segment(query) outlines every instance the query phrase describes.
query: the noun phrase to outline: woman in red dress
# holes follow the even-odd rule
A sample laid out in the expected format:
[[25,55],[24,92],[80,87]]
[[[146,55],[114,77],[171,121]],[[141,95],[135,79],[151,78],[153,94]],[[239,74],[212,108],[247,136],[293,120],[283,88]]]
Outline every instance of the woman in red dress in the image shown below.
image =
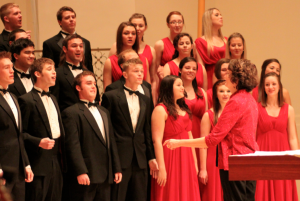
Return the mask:
[[[201,134],[200,132],[200,128],[201,120],[203,115],[207,109],[207,100],[205,91],[201,88],[197,86],[197,80],[196,76],[197,72],[197,64],[196,60],[192,57],[186,57],[180,62],[179,67],[179,73],[181,80],[182,78],[183,83],[187,96],[185,99],[185,101],[189,108],[192,114],[192,130],[193,138],[199,138]],[[199,148],[195,149],[197,157],[198,165],[198,170],[200,166]]]
[[[185,33],[179,33],[174,39],[173,43],[175,50],[172,60],[165,64],[162,75],[160,77],[161,79],[166,76],[172,74],[170,75],[174,75],[178,76],[179,68],[179,64],[182,60],[183,59],[187,57],[193,57],[193,42],[192,38],[189,34]],[[197,82],[197,86],[204,89],[205,91],[207,88],[207,77],[205,69],[199,62],[198,65],[198,70],[196,76]]]
[[[284,102],[283,97],[283,90],[279,75],[274,72],[272,72],[265,75],[263,79],[263,87],[261,93],[261,101],[258,105],[258,110],[259,114],[256,138],[260,151],[278,151],[295,150],[299,149],[299,144],[297,138],[297,134],[295,124],[295,113],[292,106]],[[298,201],[297,189],[295,180],[258,180],[256,187],[256,201]]]
[[247,59],[246,42],[243,36],[239,33],[235,32],[228,37],[226,48],[225,58],[230,59]]
[[226,42],[226,38],[222,36],[221,28],[223,25],[223,18],[219,10],[215,8],[212,8],[205,11],[202,18],[203,29],[202,30],[202,37],[195,40],[195,52],[197,61],[202,64],[206,68],[208,84],[208,89],[212,88],[213,84],[213,77],[214,69],[215,65],[220,58],[225,58]]
[[[104,65],[103,74],[103,79],[104,91],[106,87],[107,86],[113,82],[119,80],[122,76],[122,70],[120,66],[118,66],[118,55],[123,51],[129,49],[133,49],[137,54],[139,51],[139,43],[135,26],[130,22],[122,22],[119,26],[117,32],[116,53],[116,54],[111,55],[106,61]],[[144,71],[144,77],[143,79],[150,83],[149,67],[148,63],[147,58],[141,55],[139,57],[143,63]]]
[[[201,199],[203,201],[219,201],[223,200],[222,195],[223,195],[222,190],[221,182],[220,181],[219,170],[216,165],[216,145],[207,149],[200,149],[200,155],[201,165],[199,170]],[[224,108],[226,104],[229,100],[231,93],[229,89],[225,85],[225,80],[218,80],[213,87],[213,108],[209,109],[203,116],[201,123],[201,137],[205,137],[211,132],[218,121],[218,119],[221,115]]]
[[[216,80],[225,80],[225,79],[228,74],[228,67],[230,60],[231,59],[221,58],[216,64],[215,68],[214,73]],[[213,92],[212,88],[206,91],[207,95],[208,108],[211,108],[213,105]]]
[[218,145],[218,166],[220,170],[220,176],[223,192],[223,197],[225,201],[240,200],[254,201],[255,189],[255,185],[256,181],[229,181],[228,172],[229,169],[228,160],[229,155],[235,155],[253,153],[259,149],[255,139],[256,133],[256,128],[258,116],[257,108],[257,104],[249,92],[255,87],[257,83],[256,76],[257,72],[252,63],[248,60],[231,60],[228,68],[230,73],[226,77],[226,85],[233,94],[232,94],[214,128],[208,136],[195,139],[179,140],[169,139],[163,144],[172,149],[179,147],[191,147],[206,148]]
[[[276,59],[268,59],[264,61],[261,68],[261,73],[259,85],[255,88],[253,89],[252,94],[254,98],[257,102],[261,102],[261,95],[260,97],[261,91],[263,91],[264,86],[263,82],[264,83],[263,79],[265,75],[271,72],[274,72],[280,76],[281,70],[281,66],[280,62]],[[291,105],[291,101],[289,93],[287,89],[283,88],[283,94],[284,102],[290,105]]]
[[151,191],[151,201],[200,201],[199,189],[197,175],[197,161],[194,148],[180,148],[174,151],[162,146],[164,141],[171,138],[182,139],[192,139],[193,137],[191,132],[192,128],[191,113],[184,100],[184,89],[182,80],[176,76],[170,75],[162,79],[158,103],[153,112],[151,121],[152,135],[156,159],[159,167],[157,179],[152,178]]

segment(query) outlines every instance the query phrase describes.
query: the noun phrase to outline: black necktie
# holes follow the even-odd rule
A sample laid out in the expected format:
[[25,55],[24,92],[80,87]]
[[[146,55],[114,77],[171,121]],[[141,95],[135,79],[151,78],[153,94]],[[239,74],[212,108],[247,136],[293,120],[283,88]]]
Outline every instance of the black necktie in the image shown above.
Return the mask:
[[32,78],[31,77],[31,75],[29,74],[27,74],[23,72],[22,73],[15,69],[14,69],[17,73],[21,75],[21,78],[25,78],[24,77],[28,79]]
[[137,95],[138,97],[140,94],[140,92],[138,91],[133,91],[129,89],[124,86],[124,89],[129,92],[129,95],[132,95],[133,93]]
[[92,106],[98,107],[96,106],[98,105],[100,104],[96,101],[94,103],[90,102],[80,101],[82,103],[87,104],[89,108]]
[[7,89],[0,89],[1,92],[2,90],[3,94],[5,94],[10,91]]

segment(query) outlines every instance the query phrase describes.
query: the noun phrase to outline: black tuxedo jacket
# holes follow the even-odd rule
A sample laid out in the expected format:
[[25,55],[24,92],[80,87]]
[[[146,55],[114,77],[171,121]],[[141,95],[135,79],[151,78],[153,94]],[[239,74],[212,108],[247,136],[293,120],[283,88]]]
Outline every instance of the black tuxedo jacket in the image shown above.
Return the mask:
[[[141,85],[144,91],[145,95],[145,96],[149,97],[150,101],[150,103],[149,103],[151,110],[150,108],[151,114],[154,108],[153,100],[152,95],[151,85],[147,82],[143,80],[143,81],[142,85]],[[120,79],[114,82],[106,87],[105,92],[107,92],[115,89],[122,88],[123,88],[123,87],[125,83],[125,78],[122,76]]]
[[[18,75],[18,74],[15,70],[14,75],[14,83],[10,85],[9,86],[9,91],[12,92],[18,99],[18,97],[23,95],[27,93],[25,88],[19,76]],[[33,83],[33,78],[32,81]]]
[[[64,65],[56,69],[56,82],[55,86],[50,88],[51,93],[55,96],[57,100],[59,105],[60,111],[62,111],[68,107],[71,106],[76,103],[79,102],[79,99],[75,92],[75,91],[73,87],[74,77],[67,63],[65,61]],[[97,88],[97,92],[96,101],[99,101],[100,99],[98,87]]]
[[137,124],[135,133],[134,134],[131,120],[127,101],[125,93],[123,88],[120,88],[104,93],[102,99],[102,105],[110,111],[112,125],[113,123],[114,133],[120,158],[122,168],[128,168],[131,164],[134,156],[136,157],[138,164],[141,169],[147,168],[148,161],[155,158],[154,150],[153,145],[151,134],[150,120],[151,116],[149,102],[150,102],[149,98],[144,95],[139,96],[140,109],[139,118]]
[[87,173],[90,179],[91,183],[103,183],[108,179],[108,183],[113,183],[114,173],[121,172],[121,168],[116,144],[113,133],[113,130],[108,111],[104,108],[100,106],[97,107],[102,117],[104,125],[106,142],[104,139],[94,117],[87,107],[83,103],[79,102],[68,108],[62,112],[62,118],[66,133],[66,149],[68,165],[68,172],[75,177],[82,174]]
[[3,29],[2,33],[0,35],[0,52],[3,51],[7,51],[8,53],[9,49],[9,45],[8,38],[9,32]]
[[25,178],[25,168],[29,163],[28,157],[24,147],[24,140],[22,130],[22,122],[20,110],[16,97],[12,93],[11,95],[16,106],[18,111],[19,121],[19,125],[17,126],[13,113],[9,105],[2,95],[0,93],[0,167],[4,172],[9,169],[9,171],[13,168],[17,174],[17,175],[21,175]]
[[[58,34],[47,40],[43,42],[43,57],[46,57],[52,59],[55,63],[55,67],[57,68],[59,67],[60,55],[60,54],[62,50],[62,43],[64,39],[61,33],[59,32]],[[84,38],[83,37],[84,48],[85,64],[88,70],[94,72],[93,69],[92,58],[91,53],[91,49],[90,42]]]
[[[47,114],[41,98],[36,90],[33,90],[28,93],[21,96],[18,99],[21,111],[22,117],[24,134],[25,146],[33,172],[37,176],[45,176],[51,173],[52,167],[52,162],[53,150],[47,150],[39,147],[40,142],[42,138],[47,138],[53,139],[49,122]],[[55,96],[51,95],[51,99],[52,99],[58,113],[58,120],[61,134],[60,141],[61,163],[65,158],[63,154],[65,153],[64,146],[64,141],[65,135],[61,117],[58,105]],[[61,164],[63,169],[65,166]]]

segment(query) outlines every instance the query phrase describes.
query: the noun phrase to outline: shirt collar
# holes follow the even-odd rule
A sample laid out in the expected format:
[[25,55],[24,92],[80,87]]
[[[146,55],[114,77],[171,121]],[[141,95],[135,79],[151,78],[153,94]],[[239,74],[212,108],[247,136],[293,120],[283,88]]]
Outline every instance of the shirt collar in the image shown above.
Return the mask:
[[[34,86],[35,89],[42,93],[44,91],[42,89],[36,86]],[[48,89],[47,93],[49,91]]]

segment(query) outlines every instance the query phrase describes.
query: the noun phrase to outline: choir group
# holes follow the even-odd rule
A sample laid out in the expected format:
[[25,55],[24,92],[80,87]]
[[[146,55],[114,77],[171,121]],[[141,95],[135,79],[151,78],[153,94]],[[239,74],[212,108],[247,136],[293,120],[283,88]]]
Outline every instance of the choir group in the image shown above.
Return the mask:
[[[185,23],[183,15],[177,11],[170,12],[165,22],[170,31],[168,36],[156,42],[154,48],[144,42],[144,36],[147,29],[147,20],[143,14],[135,13],[126,21],[121,23],[117,29],[116,41],[111,48],[103,70],[103,84],[105,93],[100,97],[93,70],[90,42],[76,32],[76,13],[71,7],[65,6],[57,11],[57,20],[61,29],[58,34],[43,42],[43,58],[35,59],[35,47],[29,32],[22,29],[22,16],[19,6],[13,3],[8,3],[0,7],[1,19],[5,27],[0,36],[0,176],[0,186],[4,185],[15,201],[50,201],[71,200],[90,201],[94,200],[109,201],[218,201],[226,200],[298,201],[296,182],[291,180],[228,181],[228,155],[253,153],[258,150],[265,151],[282,151],[300,149],[295,124],[295,115],[288,92],[281,83],[281,63],[276,59],[268,59],[263,62],[260,78],[254,64],[247,60],[246,41],[240,33],[233,33],[227,38],[222,35],[223,18],[217,7],[205,10],[202,20],[202,37],[193,40],[190,34],[181,32]],[[7,198],[0,193],[0,200],[10,200]]]

